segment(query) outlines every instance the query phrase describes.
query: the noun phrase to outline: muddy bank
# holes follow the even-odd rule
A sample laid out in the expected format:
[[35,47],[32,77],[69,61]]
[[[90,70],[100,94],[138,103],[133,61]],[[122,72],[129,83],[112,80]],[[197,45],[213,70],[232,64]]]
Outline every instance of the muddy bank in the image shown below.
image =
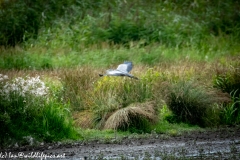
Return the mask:
[[213,131],[195,132],[187,133],[181,136],[169,137],[165,135],[153,134],[147,138],[132,138],[114,139],[107,142],[103,143],[99,141],[85,142],[74,142],[66,144],[59,143],[51,144],[46,144],[34,147],[30,146],[26,146],[17,148],[6,149],[1,151],[3,153],[19,154],[20,151],[23,155],[39,154],[46,155],[47,160],[51,155],[62,156],[54,159],[67,159],[71,160],[84,159],[183,159],[181,158],[188,159],[240,159],[240,127],[237,128],[228,128],[220,129]]

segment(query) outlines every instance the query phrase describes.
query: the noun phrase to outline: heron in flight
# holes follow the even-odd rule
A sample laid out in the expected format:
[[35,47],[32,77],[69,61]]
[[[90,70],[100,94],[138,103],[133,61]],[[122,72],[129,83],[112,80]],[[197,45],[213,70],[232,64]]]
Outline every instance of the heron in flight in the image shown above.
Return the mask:
[[106,74],[102,75],[104,74],[99,74],[99,76],[126,76],[131,78],[138,79],[138,78],[129,73],[132,70],[133,66],[132,62],[126,61],[124,63],[119,65],[117,68],[118,69],[112,70],[114,69],[110,69],[106,71]]

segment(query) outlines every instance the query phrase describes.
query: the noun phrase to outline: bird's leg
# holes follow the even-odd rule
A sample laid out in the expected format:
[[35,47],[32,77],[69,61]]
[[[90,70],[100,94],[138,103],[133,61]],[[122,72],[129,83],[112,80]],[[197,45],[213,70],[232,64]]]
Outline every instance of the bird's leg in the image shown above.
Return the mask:
[[116,131],[117,133],[117,128],[115,126],[114,130],[115,134],[114,132],[115,136],[115,141],[117,139],[117,135]]

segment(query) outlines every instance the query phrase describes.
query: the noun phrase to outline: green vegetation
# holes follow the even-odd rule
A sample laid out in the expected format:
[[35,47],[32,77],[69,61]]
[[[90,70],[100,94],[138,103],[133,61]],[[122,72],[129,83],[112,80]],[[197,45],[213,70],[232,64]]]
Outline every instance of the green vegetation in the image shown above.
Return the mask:
[[177,117],[178,117],[179,121],[186,122],[192,124],[197,124],[201,126],[203,126],[203,120],[206,114],[207,109],[212,103],[213,105],[213,95],[208,94],[208,93],[201,88],[196,86],[194,86],[193,82],[185,81],[179,81],[179,82],[173,85],[173,87],[170,87],[168,92],[167,90],[167,98],[166,102],[169,107]]
[[23,137],[29,136],[35,141],[30,143],[32,144],[37,141],[43,141],[49,142],[63,139],[72,138],[74,139],[79,138],[79,134],[73,126],[73,122],[70,116],[69,106],[66,104],[61,104],[49,94],[49,90],[39,78],[40,77],[34,77],[32,78],[28,77],[25,79],[20,77],[13,79],[15,80],[8,81],[8,77],[5,75],[1,75],[0,88],[1,89],[0,94],[1,94],[0,101],[1,111],[0,122],[3,129],[0,133],[1,135],[1,145],[4,145],[4,143],[9,141],[9,138],[13,138],[13,142],[17,140],[22,140]]
[[[33,3],[31,0],[21,1],[0,1],[0,108],[0,124],[4,128],[0,133],[2,145],[11,139],[20,140],[29,135],[37,140],[52,141],[66,139],[87,139],[105,137],[112,138],[116,131],[124,135],[133,133],[166,133],[173,136],[185,131],[199,129],[196,125],[203,127],[213,127],[221,125],[239,125],[240,121],[240,85],[239,60],[240,46],[240,18],[239,3],[233,0],[225,1],[218,0],[208,1],[177,1],[173,0],[147,1],[140,0],[126,1],[89,0],[75,1],[69,0],[62,2],[54,0],[49,1],[37,0]],[[135,65],[132,73],[141,80],[135,80],[124,77],[98,77],[98,74],[103,72],[108,68],[114,68],[125,60],[131,60]],[[36,78],[36,86],[31,85],[35,75],[39,75],[42,79]]]

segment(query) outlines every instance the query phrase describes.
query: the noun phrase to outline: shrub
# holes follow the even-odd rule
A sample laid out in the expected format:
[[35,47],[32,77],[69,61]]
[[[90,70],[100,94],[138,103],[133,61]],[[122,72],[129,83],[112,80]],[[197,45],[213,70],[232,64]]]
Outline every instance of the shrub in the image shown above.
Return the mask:
[[66,110],[69,107],[59,104],[56,99],[52,99],[49,93],[49,89],[46,87],[44,82],[40,80],[39,76],[35,77],[25,77],[27,78],[18,77],[10,81],[5,74],[5,76],[1,75],[0,78],[0,119],[1,127],[5,129],[0,131],[1,139],[1,145],[3,145],[10,140],[23,140],[25,136],[29,136],[33,137],[37,139],[48,141],[56,140],[64,138],[76,138],[78,135],[73,126],[72,122],[67,113]]
[[0,39],[0,45],[6,45],[4,46],[10,45],[15,46],[18,42],[22,42],[24,37],[24,34],[28,32],[30,33],[34,36],[36,36],[39,28],[40,18],[41,14],[37,13],[36,8],[32,8],[31,4],[26,1],[21,1],[17,2],[13,0],[9,1],[5,1],[1,3],[0,4],[0,11],[1,9],[0,16],[0,24],[4,24],[5,25],[1,25],[0,30],[1,34]]
[[[240,14],[238,10],[239,4],[233,1],[223,2],[219,1],[215,2],[210,1],[206,2],[197,2],[187,1],[181,2],[171,1],[168,3],[151,1],[147,2],[141,1],[136,1],[128,3],[118,1],[94,0],[86,0],[76,1],[72,0],[60,1],[52,0],[48,1],[44,0],[35,0],[34,3],[30,0],[21,1],[9,0],[0,2],[0,24],[5,24],[0,26],[0,45],[14,45],[31,37],[36,38],[39,31],[46,30],[51,30],[51,26],[58,21],[62,21],[67,24],[65,29],[76,34],[70,39],[77,42],[81,41],[89,42],[93,44],[100,41],[112,41],[110,42],[125,44],[131,41],[145,40],[144,45],[154,42],[159,42],[168,46],[173,46],[192,45],[191,43],[199,44],[204,38],[204,33],[208,34],[212,33],[216,35],[227,34],[231,34],[238,38],[239,28],[239,20]],[[81,27],[79,27],[79,21],[84,21],[89,18],[89,21]],[[87,34],[83,38],[79,33]],[[89,33],[89,28],[91,28],[92,33]],[[224,14],[227,9],[228,14]],[[218,4],[216,8],[216,3]]]
[[206,111],[209,106],[213,103],[213,101],[210,94],[207,93],[204,89],[199,87],[199,86],[193,84],[193,82],[187,81],[180,81],[170,87],[166,94],[166,102],[170,109],[178,118],[180,121],[192,124],[196,124],[202,126],[204,125],[204,118],[206,115]]
[[105,97],[109,96],[115,99],[121,106],[125,107],[132,103],[137,102],[143,102],[148,99],[151,99],[152,95],[152,91],[151,93],[152,88],[151,83],[147,83],[150,81],[144,80],[139,81],[131,79],[127,77],[111,77],[105,76],[95,83],[93,94],[97,96],[95,97],[98,98],[109,99]]
[[113,21],[112,23],[111,21],[109,28],[106,30],[102,30],[104,29],[99,30],[97,34],[98,34],[100,40],[101,39],[107,41],[113,42],[115,44],[122,44],[126,45],[127,44],[131,41],[138,41],[148,35],[149,31],[141,25],[138,25],[131,22],[125,21],[121,22]]
[[39,29],[43,26],[43,24],[47,26],[49,22],[50,22],[55,18],[62,15],[67,7],[74,3],[72,0],[62,1],[57,1],[53,0],[49,1],[43,0],[30,1],[32,0],[20,1],[11,0],[7,1],[0,1],[0,24],[5,24],[0,26],[0,45],[8,46],[9,45],[14,46],[18,43],[21,43],[22,41],[32,37],[36,38],[38,34]]
[[[187,44],[191,41],[192,45],[196,43],[199,43],[203,38],[203,36],[200,36],[200,31],[193,31],[195,30],[190,31],[184,28],[185,27],[181,27],[177,26],[180,24],[175,25],[165,24],[157,22],[157,20],[154,21],[149,24],[135,22],[127,20],[123,20],[119,22],[116,20],[112,22],[111,22],[107,29],[102,28],[92,31],[92,36],[101,41],[107,41],[111,43],[118,44],[123,44],[123,45],[128,47],[130,42],[135,41],[142,41],[140,46],[142,47],[151,43],[155,43],[157,42],[167,46],[173,47],[178,46],[183,46]],[[194,41],[188,37],[192,34],[193,35],[194,33]],[[182,22],[177,22],[180,23]]]

